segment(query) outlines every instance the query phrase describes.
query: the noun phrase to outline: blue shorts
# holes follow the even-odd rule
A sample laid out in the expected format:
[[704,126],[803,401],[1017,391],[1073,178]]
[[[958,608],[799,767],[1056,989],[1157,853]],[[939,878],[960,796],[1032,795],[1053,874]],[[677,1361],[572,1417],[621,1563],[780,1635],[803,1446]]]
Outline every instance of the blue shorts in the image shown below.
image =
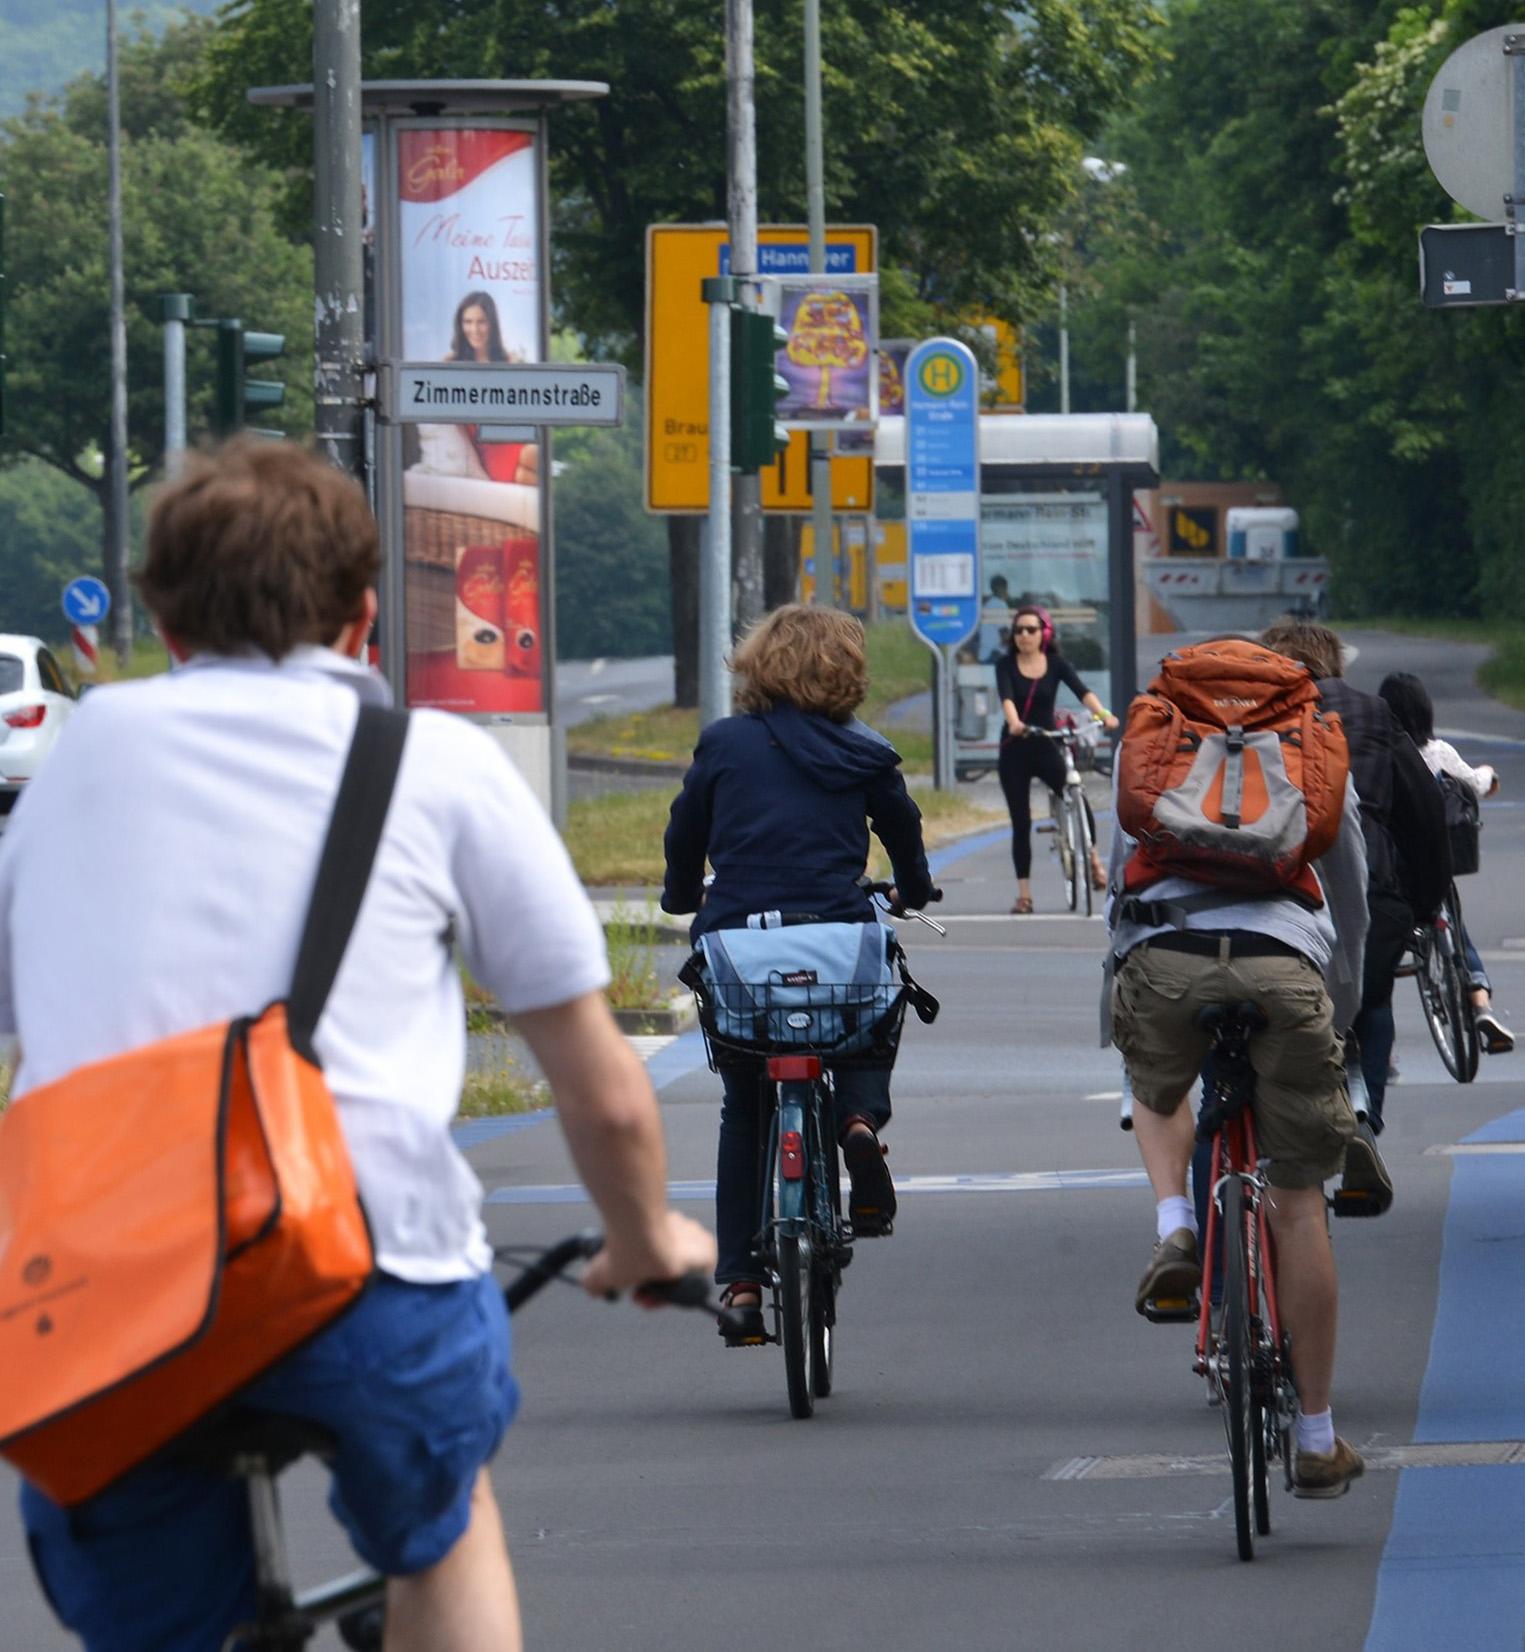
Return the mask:
[[[501,1289],[492,1279],[423,1287],[381,1275],[348,1315],[251,1386],[246,1396],[253,1408],[315,1420],[337,1437],[329,1504],[362,1559],[386,1576],[413,1574],[442,1560],[466,1530],[477,1472],[493,1455],[516,1409],[518,1393],[509,1369],[510,1332]],[[94,1652],[208,1652],[254,1613],[254,1573],[246,1492],[241,1481],[183,1469],[146,1467],[75,1510],[64,1510],[25,1484],[20,1503],[38,1577],[58,1617]]]

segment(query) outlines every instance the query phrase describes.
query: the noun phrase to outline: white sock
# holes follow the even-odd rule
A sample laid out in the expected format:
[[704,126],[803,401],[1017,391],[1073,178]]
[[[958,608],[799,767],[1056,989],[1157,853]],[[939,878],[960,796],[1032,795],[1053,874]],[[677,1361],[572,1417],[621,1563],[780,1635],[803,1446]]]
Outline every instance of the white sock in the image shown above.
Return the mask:
[[1331,1408],[1312,1415],[1300,1411],[1296,1421],[1297,1450],[1327,1455],[1333,1451],[1335,1439]]
[[1157,1205],[1157,1239],[1163,1239],[1181,1228],[1187,1228],[1196,1236],[1198,1229],[1194,1206],[1185,1196],[1171,1196],[1159,1201]]

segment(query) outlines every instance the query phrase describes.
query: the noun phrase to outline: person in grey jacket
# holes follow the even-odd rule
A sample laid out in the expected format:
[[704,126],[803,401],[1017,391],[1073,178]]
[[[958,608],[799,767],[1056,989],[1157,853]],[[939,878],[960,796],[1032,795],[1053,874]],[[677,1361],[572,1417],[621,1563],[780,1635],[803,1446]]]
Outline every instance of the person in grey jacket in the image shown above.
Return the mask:
[[[1365,846],[1354,785],[1347,781],[1338,839],[1313,866],[1325,899],[1317,909],[1289,896],[1223,898],[1223,890],[1176,875],[1152,884],[1142,897],[1112,896],[1107,912],[1115,970],[1110,1003],[1112,1036],[1123,1056],[1135,1101],[1134,1132],[1157,1203],[1157,1243],[1135,1297],[1139,1313],[1154,1297],[1193,1297],[1202,1281],[1197,1218],[1185,1185],[1195,1137],[1193,1114],[1184,1103],[1209,1053],[1208,1037],[1194,1019],[1206,1004],[1253,1002],[1269,1022],[1249,1046],[1257,1081],[1254,1118],[1274,1197],[1268,1203],[1277,1248],[1279,1300],[1292,1347],[1299,1407],[1293,1491],[1303,1497],[1336,1497],[1364,1470],[1359,1453],[1334,1435],[1330,1404],[1338,1289],[1322,1188],[1363,1145],[1346,1092],[1340,1032],[1359,1008],[1367,918]],[[1109,886],[1117,892],[1136,842],[1120,829],[1114,835]],[[1195,897],[1209,904],[1184,913]]]

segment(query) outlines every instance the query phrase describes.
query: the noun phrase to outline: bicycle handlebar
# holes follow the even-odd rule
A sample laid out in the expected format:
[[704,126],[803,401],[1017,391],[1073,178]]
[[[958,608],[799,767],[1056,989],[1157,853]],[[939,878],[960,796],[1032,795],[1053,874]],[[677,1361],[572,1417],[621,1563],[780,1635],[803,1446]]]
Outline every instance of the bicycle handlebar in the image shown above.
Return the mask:
[[[586,1230],[565,1238],[524,1263],[516,1253],[516,1247],[498,1247],[494,1258],[521,1267],[521,1275],[505,1288],[504,1295],[510,1314],[515,1313],[551,1282],[563,1276],[575,1262],[589,1260],[603,1250],[604,1236],[595,1230]],[[671,1280],[648,1282],[636,1288],[631,1295],[649,1300],[655,1299],[669,1306],[708,1311],[723,1320],[728,1312],[713,1299],[709,1279],[702,1274],[690,1273]]]
[[[892,905],[889,898],[896,888],[893,883],[885,880],[870,880],[866,878],[859,881],[860,885],[869,896],[875,899],[880,908],[893,917],[908,918],[923,924],[941,936],[947,936],[946,928],[919,910]],[[944,894],[943,889],[934,887],[929,898],[929,904],[942,901]]]

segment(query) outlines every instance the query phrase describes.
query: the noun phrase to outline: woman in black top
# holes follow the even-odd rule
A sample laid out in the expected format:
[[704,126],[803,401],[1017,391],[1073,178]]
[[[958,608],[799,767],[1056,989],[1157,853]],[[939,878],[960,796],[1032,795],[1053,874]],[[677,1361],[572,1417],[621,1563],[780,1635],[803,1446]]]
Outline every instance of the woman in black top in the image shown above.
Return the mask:
[[[1065,769],[1063,753],[1053,741],[1028,735],[1030,729],[1054,730],[1058,688],[1062,685],[1111,731],[1118,727],[1118,722],[1057,650],[1053,624],[1045,610],[1035,605],[1023,605],[1013,615],[1010,646],[996,664],[996,681],[1006,727],[1002,735],[998,771],[1013,825],[1012,850],[1019,894],[1010,911],[1018,915],[1032,914],[1030,784],[1037,777],[1057,795],[1063,789]],[[1092,875],[1096,888],[1105,888],[1105,873],[1098,854],[1093,848]],[[1095,843],[1095,821],[1091,818],[1092,838]]]

